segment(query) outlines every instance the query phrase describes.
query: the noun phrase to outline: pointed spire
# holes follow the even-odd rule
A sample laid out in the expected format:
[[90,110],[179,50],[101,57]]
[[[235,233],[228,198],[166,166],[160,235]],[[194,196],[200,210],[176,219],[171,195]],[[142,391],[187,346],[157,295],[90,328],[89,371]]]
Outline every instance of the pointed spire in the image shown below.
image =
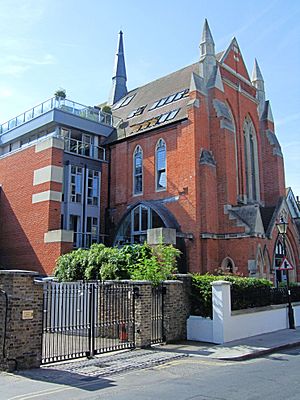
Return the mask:
[[202,78],[197,74],[193,72],[192,72],[191,76],[190,87],[189,91],[191,92],[196,91],[204,93],[205,91],[205,89],[203,83],[203,78]]
[[205,19],[202,36],[202,39],[200,45],[200,63],[199,68],[200,72],[200,76],[202,76],[206,84],[214,71],[216,63],[215,50],[215,46],[213,38],[208,24],[207,19]]
[[269,100],[267,100],[266,102],[265,100],[265,105],[264,110],[261,117],[262,120],[266,120],[271,122],[274,123],[274,120],[271,108],[271,105]]
[[255,59],[254,66],[252,74],[252,78],[251,78],[253,86],[255,87],[257,91],[256,93],[256,97],[259,103],[258,105],[258,109],[259,117],[261,117],[263,112],[264,112],[265,102],[265,95],[264,82],[263,77],[258,64],[257,59]]
[[202,58],[208,55],[215,55],[215,46],[214,42],[208,23],[207,19],[205,19],[204,26],[203,25],[202,39],[200,43],[200,54],[201,58]]
[[215,69],[215,73],[208,82],[207,85],[208,88],[216,88],[223,92],[224,92],[224,88],[220,71],[219,65],[217,65]]
[[254,66],[253,68],[251,82],[252,80],[252,84],[253,83],[257,81],[261,81],[264,82],[264,80],[261,72],[256,58],[255,59]]
[[123,32],[120,30],[119,34],[117,50],[115,61],[114,72],[112,80],[112,86],[108,104],[113,105],[119,100],[127,94],[127,89],[126,84],[127,78],[126,71],[124,54],[123,39]]

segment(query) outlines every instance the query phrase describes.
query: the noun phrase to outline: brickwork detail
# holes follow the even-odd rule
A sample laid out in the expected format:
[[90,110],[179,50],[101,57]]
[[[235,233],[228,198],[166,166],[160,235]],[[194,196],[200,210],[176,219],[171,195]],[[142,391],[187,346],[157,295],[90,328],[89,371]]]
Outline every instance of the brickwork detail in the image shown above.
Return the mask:
[[[42,319],[43,313],[43,289],[42,285],[34,284],[34,278],[38,274],[34,272],[18,271],[14,270],[8,271],[2,270],[0,273],[0,338],[1,345],[0,360],[0,369],[12,371],[18,369],[23,369],[39,367],[41,362]],[[6,308],[6,294],[8,303]]]

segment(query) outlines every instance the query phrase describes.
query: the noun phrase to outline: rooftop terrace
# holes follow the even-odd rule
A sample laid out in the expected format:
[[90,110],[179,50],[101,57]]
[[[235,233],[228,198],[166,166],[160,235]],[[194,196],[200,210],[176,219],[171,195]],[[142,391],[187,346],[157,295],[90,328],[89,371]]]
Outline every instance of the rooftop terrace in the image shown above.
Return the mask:
[[108,113],[106,113],[95,107],[86,106],[68,99],[53,97],[36,106],[0,125],[0,135],[8,132],[54,109],[58,109],[67,113],[72,114],[77,116],[91,121],[96,122],[110,126],[116,126],[119,121],[119,118],[115,117]]

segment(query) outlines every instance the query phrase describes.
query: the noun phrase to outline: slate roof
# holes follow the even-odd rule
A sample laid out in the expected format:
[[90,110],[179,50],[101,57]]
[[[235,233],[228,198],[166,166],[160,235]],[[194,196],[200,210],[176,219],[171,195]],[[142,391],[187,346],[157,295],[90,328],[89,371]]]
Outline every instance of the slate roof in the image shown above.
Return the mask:
[[[129,136],[135,135],[152,129],[170,124],[187,118],[187,104],[190,100],[188,94],[181,99],[151,110],[149,110],[154,103],[156,101],[189,88],[191,79],[192,72],[199,73],[199,63],[197,62],[170,74],[130,91],[126,96],[115,104],[112,108],[113,115],[122,119],[122,121],[108,139],[106,143],[111,143]],[[145,129],[141,129],[137,132],[133,132],[140,123],[149,120],[154,120],[154,118],[176,109],[180,109],[174,118],[156,125],[155,124]],[[142,106],[146,106],[142,114],[128,119],[130,113]],[[134,96],[128,105],[119,107],[123,100],[131,96]]]
[[272,207],[260,207],[260,211],[263,224],[265,231],[266,233],[272,220],[276,207],[274,206]]

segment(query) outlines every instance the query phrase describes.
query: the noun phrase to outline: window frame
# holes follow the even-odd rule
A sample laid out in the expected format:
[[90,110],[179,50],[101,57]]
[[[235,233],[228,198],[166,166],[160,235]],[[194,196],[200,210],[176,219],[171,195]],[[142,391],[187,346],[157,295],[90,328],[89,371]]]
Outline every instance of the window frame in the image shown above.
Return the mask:
[[[138,196],[143,194],[143,151],[141,146],[139,145],[138,144],[135,148],[133,155],[133,196]],[[141,161],[141,172],[137,173],[137,169],[136,160],[138,155],[140,155]],[[141,178],[141,189],[139,192],[137,189],[137,180],[140,176]]]
[[[167,189],[167,148],[165,140],[161,137],[157,142],[155,149],[155,189],[157,192],[166,191]],[[158,168],[158,153],[162,151],[164,151],[164,168]],[[161,176],[162,173],[166,174],[165,175],[165,186],[160,187],[159,184],[159,180]]]

